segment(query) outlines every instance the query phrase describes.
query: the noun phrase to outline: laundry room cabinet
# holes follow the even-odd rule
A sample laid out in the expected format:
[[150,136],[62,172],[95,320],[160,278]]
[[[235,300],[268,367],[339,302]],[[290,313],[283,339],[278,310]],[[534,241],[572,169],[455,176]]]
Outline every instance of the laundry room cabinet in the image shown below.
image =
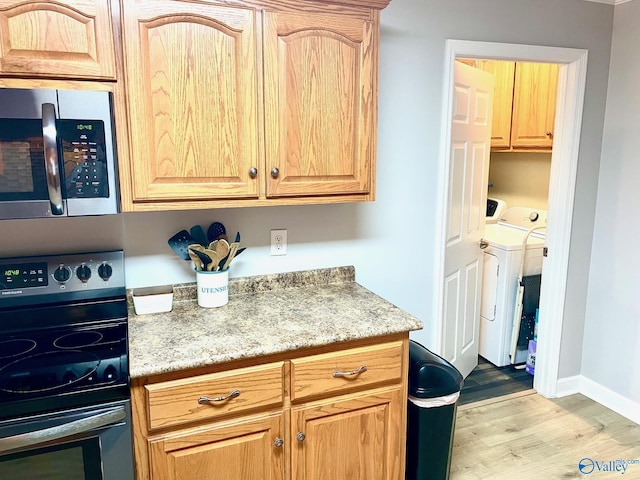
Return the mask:
[[130,142],[129,155],[120,161],[123,211],[156,210],[363,201],[374,199],[376,143],[379,12],[389,0],[285,1],[252,0],[224,2],[208,2],[157,0],[122,0],[124,65]]
[[555,64],[485,60],[477,60],[476,67],[494,74],[495,80],[494,102],[491,150],[531,151],[536,150],[548,151],[552,149],[556,105],[557,85],[559,67]]

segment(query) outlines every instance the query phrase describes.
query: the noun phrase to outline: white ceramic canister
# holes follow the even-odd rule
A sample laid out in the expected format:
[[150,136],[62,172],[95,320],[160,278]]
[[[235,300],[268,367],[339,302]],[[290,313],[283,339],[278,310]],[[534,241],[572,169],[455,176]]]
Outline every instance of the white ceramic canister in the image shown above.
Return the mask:
[[202,307],[210,308],[223,306],[228,303],[228,268],[221,271],[196,271],[198,305]]

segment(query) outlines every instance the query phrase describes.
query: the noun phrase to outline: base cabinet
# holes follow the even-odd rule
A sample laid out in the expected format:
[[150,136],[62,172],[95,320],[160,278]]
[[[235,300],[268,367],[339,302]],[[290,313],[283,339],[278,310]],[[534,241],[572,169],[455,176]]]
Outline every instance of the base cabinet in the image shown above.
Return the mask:
[[404,471],[404,455],[399,459],[399,452],[404,452],[404,426],[400,414],[405,397],[400,387],[388,390],[304,406],[293,410],[291,435],[295,443],[292,454],[292,478],[296,480],[323,480],[328,479],[363,480],[388,480],[400,478],[399,473]]
[[134,444],[137,480],[191,480],[201,478],[234,480],[403,480],[405,459],[408,334],[400,334],[375,341],[361,341],[342,347],[330,346],[272,356],[252,365],[215,366],[216,371],[179,372],[132,381]]
[[284,480],[284,448],[277,440],[284,430],[284,422],[282,413],[260,418],[244,419],[235,423],[216,424],[177,432],[150,439],[149,444],[151,467],[151,478],[168,480],[189,479],[203,479],[246,480],[250,479],[273,480]]

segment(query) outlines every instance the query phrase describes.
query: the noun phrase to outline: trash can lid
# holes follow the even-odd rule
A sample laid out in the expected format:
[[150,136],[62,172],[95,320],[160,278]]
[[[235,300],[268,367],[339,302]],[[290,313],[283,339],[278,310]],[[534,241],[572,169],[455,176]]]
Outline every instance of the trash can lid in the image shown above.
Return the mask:
[[409,347],[409,395],[418,398],[433,398],[452,394],[461,390],[464,380],[459,371],[450,363],[441,357],[429,351],[423,346],[411,339]]

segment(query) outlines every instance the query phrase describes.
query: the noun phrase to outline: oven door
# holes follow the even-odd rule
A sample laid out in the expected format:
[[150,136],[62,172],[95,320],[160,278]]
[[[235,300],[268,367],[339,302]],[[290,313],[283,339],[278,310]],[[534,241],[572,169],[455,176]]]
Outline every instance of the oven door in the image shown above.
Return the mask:
[[45,480],[134,480],[130,426],[130,401],[126,400],[102,405],[4,421],[0,422],[0,479],[34,478]]

